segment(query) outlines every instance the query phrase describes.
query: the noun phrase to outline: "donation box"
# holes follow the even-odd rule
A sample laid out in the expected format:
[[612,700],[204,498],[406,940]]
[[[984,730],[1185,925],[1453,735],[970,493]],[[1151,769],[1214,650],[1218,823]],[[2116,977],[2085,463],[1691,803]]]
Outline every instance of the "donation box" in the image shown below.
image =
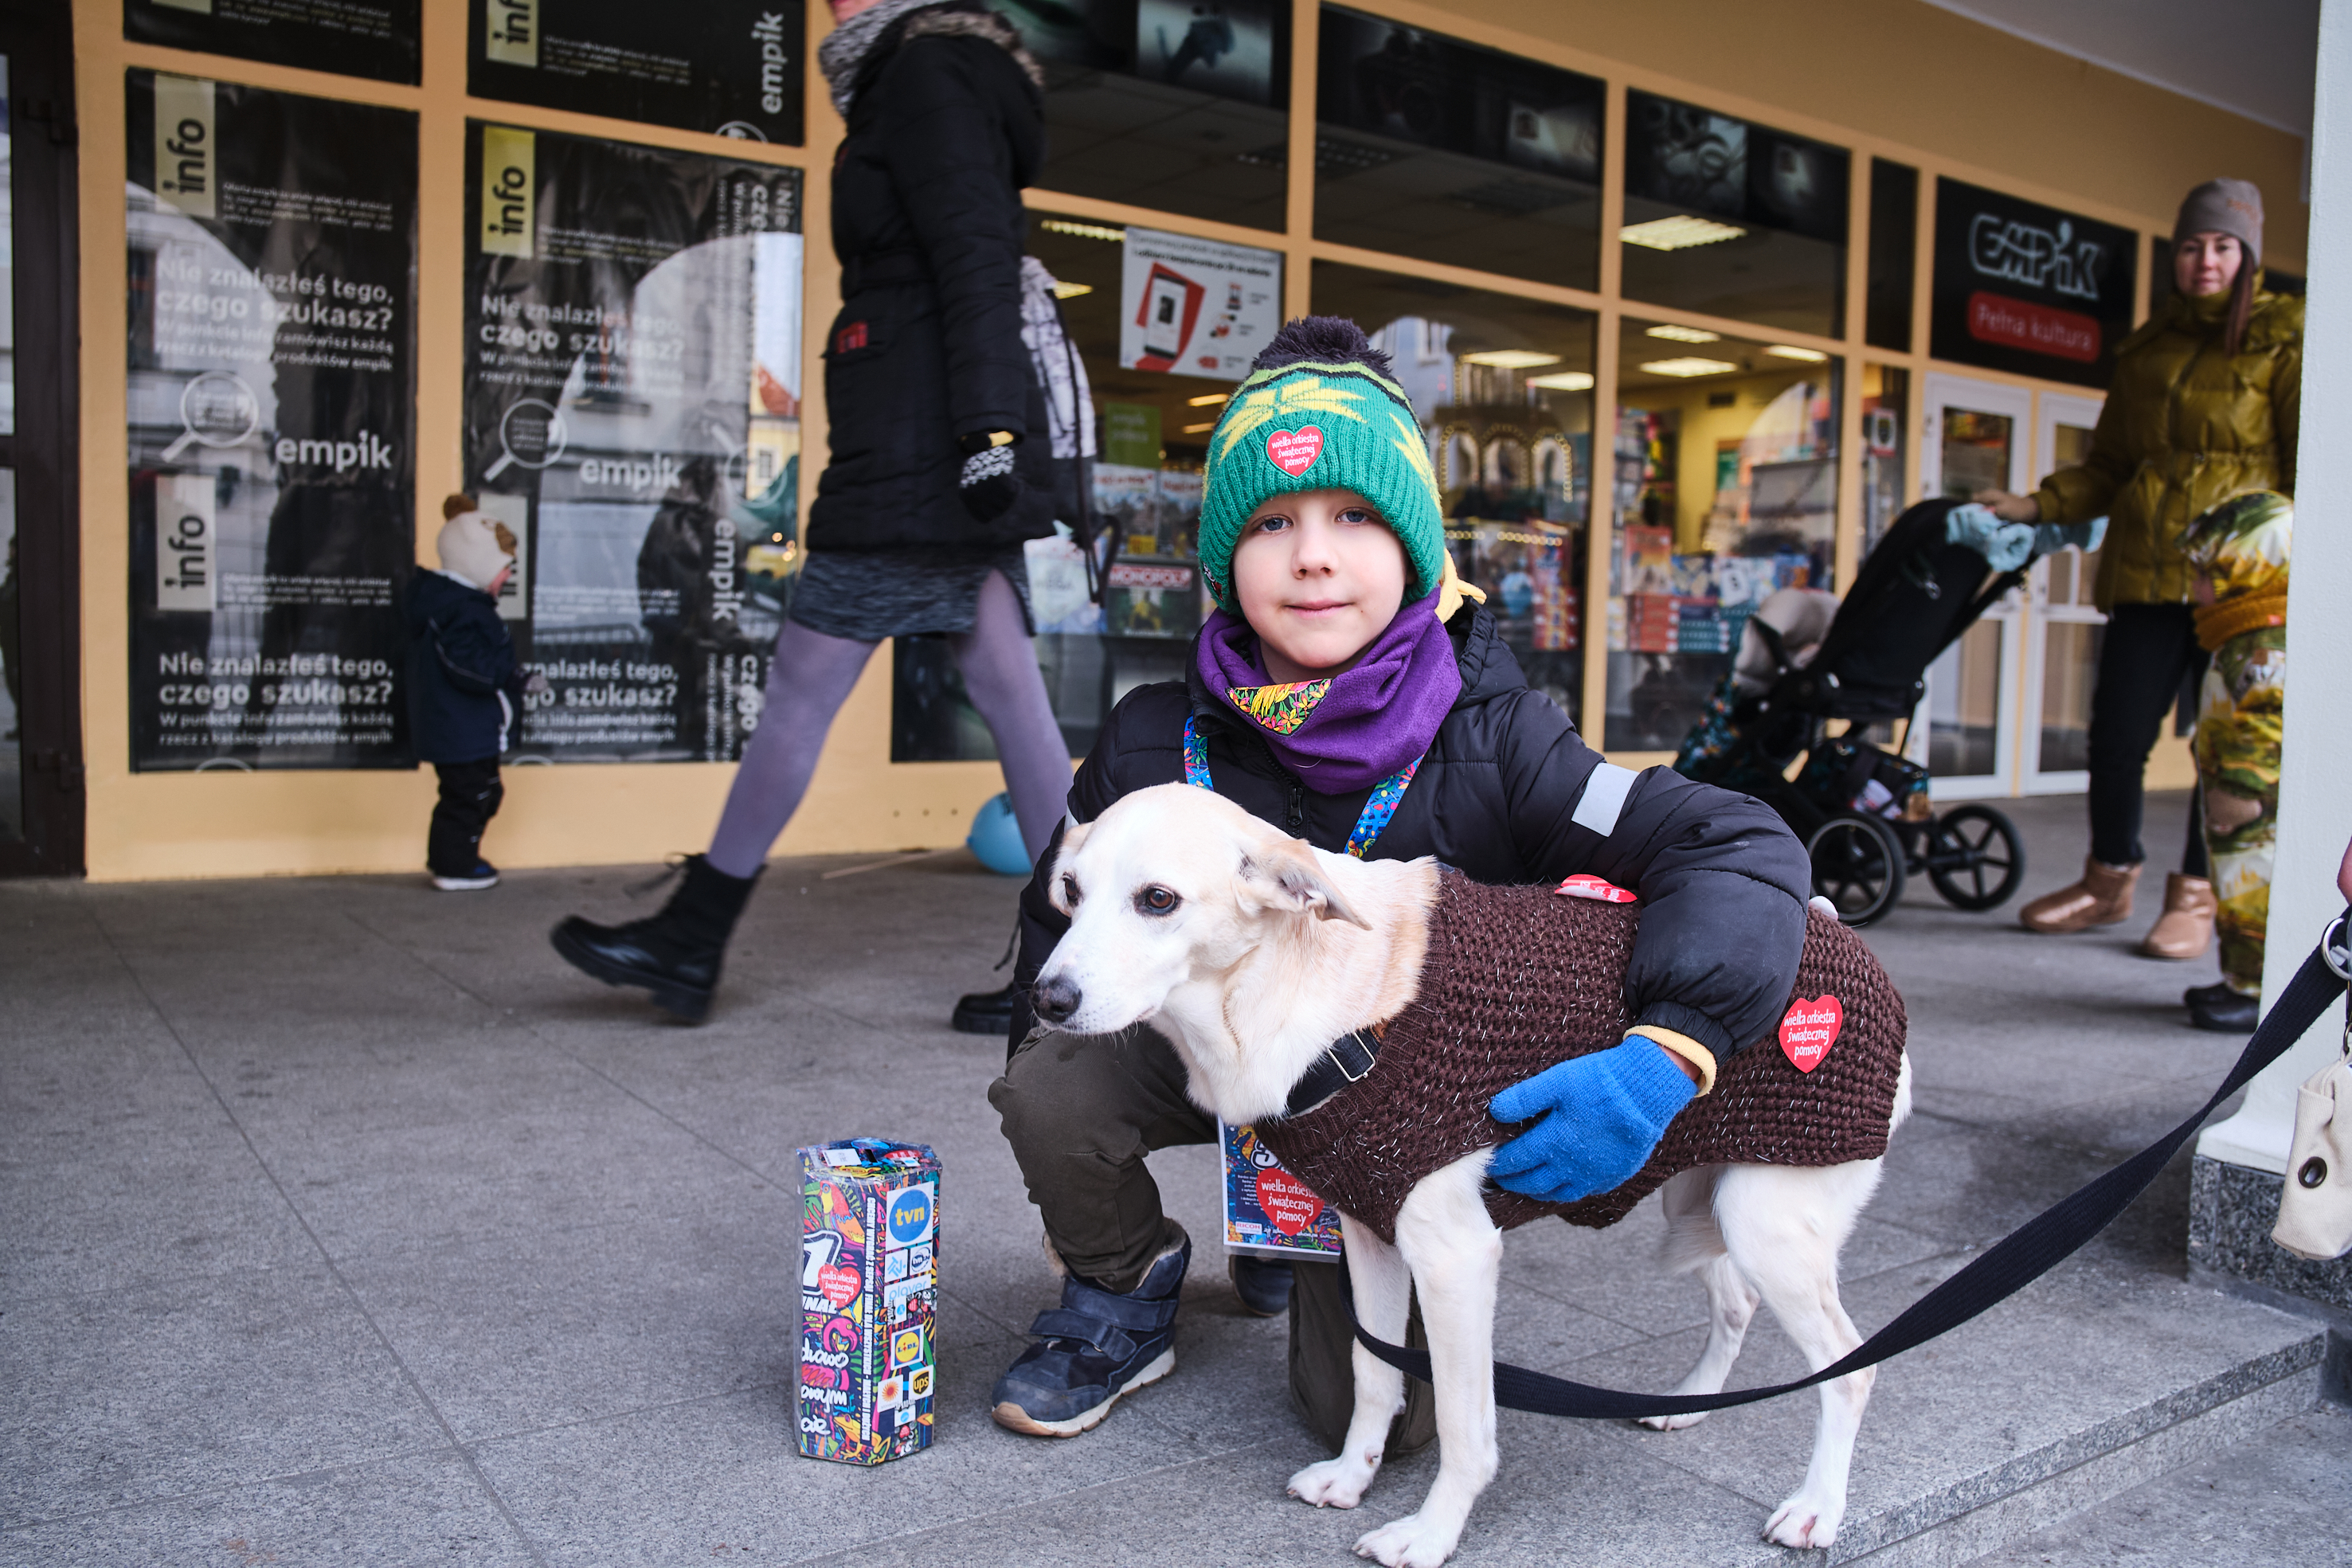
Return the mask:
[[929,1148],[918,1145],[860,1137],[802,1149],[803,1223],[797,1391],[797,1449],[805,1457],[861,1465],[877,1464],[926,1448],[933,1435],[940,1164]]

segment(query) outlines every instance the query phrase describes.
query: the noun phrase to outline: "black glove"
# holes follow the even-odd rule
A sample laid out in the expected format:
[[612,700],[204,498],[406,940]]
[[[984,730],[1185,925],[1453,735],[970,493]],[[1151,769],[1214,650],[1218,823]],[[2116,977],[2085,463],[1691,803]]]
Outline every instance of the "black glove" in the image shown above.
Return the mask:
[[960,496],[965,508],[977,521],[992,522],[1011,509],[1021,499],[1024,487],[1015,469],[1013,441],[1009,439],[999,444],[983,444],[992,439],[987,432],[963,438],[968,454],[960,476]]

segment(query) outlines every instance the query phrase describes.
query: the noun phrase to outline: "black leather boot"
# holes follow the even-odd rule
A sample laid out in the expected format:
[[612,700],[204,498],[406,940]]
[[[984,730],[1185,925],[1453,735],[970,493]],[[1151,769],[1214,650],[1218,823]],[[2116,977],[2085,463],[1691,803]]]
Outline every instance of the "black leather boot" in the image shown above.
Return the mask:
[[610,985],[646,988],[658,1006],[687,1021],[698,1023],[707,1016],[719,974],[726,944],[760,873],[740,879],[717,871],[698,853],[684,861],[682,881],[660,913],[617,926],[600,925],[575,915],[560,922],[550,936],[556,951],[577,968]]
[[1017,989],[1016,986],[1008,984],[998,991],[964,994],[958,999],[951,1015],[951,1027],[958,1031],[1003,1038],[1010,1032]]

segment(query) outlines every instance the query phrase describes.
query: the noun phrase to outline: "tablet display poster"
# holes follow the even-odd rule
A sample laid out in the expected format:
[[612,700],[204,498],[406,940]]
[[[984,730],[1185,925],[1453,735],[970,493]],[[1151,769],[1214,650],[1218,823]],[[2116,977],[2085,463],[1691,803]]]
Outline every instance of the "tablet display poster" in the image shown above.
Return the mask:
[[133,69],[128,73],[129,418],[132,767],[142,769],[411,767],[399,597],[415,559],[414,428],[418,127],[414,112]]
[[692,5],[655,5],[637,0],[469,0],[468,91],[475,96],[784,145],[800,145],[803,138],[804,0],[698,0]]
[[1280,325],[1282,302],[1281,253],[1129,225],[1124,231],[1120,367],[1239,382]]
[[524,716],[522,761],[731,761],[759,722],[765,675],[796,557],[801,382],[801,175],[797,170],[478,122],[468,123],[465,455],[468,487],[521,541],[520,580],[503,603],[523,662],[549,677]]
[[124,37],[134,41],[405,84],[420,83],[420,0],[124,0]]

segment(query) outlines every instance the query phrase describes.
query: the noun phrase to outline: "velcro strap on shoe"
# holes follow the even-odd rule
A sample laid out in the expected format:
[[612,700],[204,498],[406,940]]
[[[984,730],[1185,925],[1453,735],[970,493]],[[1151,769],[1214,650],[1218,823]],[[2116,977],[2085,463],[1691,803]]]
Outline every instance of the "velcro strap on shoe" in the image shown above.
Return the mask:
[[1174,1296],[1154,1300],[1110,1292],[1074,1276],[1064,1280],[1061,1307],[1133,1332],[1154,1333],[1169,1328],[1175,1320],[1180,1303]]
[[1136,1340],[1118,1326],[1077,1311],[1059,1307],[1041,1312],[1033,1322],[1029,1333],[1039,1338],[1073,1340],[1086,1344],[1115,1361],[1124,1362],[1132,1356],[1138,1348]]

